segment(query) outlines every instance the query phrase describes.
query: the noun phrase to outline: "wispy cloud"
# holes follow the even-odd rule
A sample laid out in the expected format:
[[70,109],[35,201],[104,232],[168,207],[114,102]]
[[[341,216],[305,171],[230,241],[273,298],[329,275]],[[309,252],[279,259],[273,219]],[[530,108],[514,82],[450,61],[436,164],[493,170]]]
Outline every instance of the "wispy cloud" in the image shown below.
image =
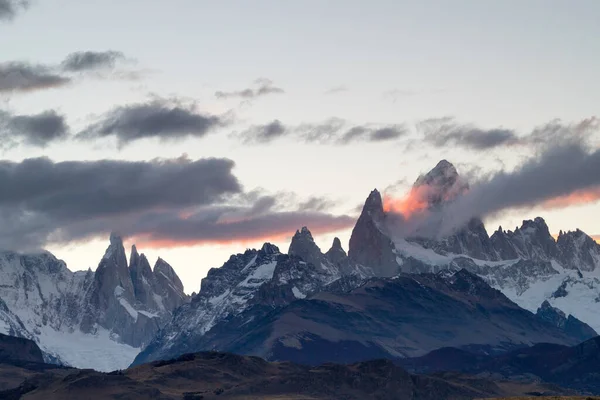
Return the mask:
[[285,92],[282,88],[274,86],[273,82],[271,80],[264,78],[258,78],[254,83],[253,87],[251,87],[239,90],[229,91],[219,91],[215,92],[215,96],[222,99],[235,98],[240,98],[245,100],[249,100],[268,95],[273,94],[281,94]]
[[328,95],[337,94],[349,91],[349,90],[346,86],[342,85],[338,86],[336,86],[331,88],[324,92],[324,94]]
[[305,123],[295,126],[287,126],[277,119],[265,125],[255,125],[241,132],[232,134],[233,138],[238,138],[248,144],[262,144],[269,143],[283,137],[291,137],[307,143],[330,144],[342,145],[357,142],[383,142],[396,140],[408,134],[408,130],[405,125],[381,125],[376,124],[354,125],[345,120],[337,118],[333,118],[319,123]]

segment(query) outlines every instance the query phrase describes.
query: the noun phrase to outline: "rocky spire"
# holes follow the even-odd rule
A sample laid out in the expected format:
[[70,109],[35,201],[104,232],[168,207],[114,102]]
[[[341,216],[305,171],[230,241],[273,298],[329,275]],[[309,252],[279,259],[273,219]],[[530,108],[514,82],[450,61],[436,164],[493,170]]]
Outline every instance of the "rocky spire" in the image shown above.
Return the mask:
[[263,244],[260,251],[268,255],[281,253],[278,247],[277,246],[267,242]]
[[177,290],[183,293],[183,285],[180,279],[170,264],[169,265],[166,261],[159,257],[156,262],[154,268],[154,274],[157,280],[160,281],[162,276],[168,279],[168,281],[174,284]]
[[343,250],[340,239],[336,236],[333,241],[332,245],[325,255],[329,261],[335,264],[339,264],[347,258],[347,253]]
[[373,220],[377,221],[381,221],[384,216],[383,201],[380,192],[376,189],[372,190],[364,204],[363,209],[361,215],[369,215]]
[[556,242],[557,247],[560,254],[560,261],[565,267],[573,269],[580,269],[586,271],[592,271],[600,268],[600,244],[596,243],[595,240],[581,230],[578,229],[574,231],[561,232]]
[[354,228],[350,239],[348,255],[354,262],[371,268],[376,275],[381,276],[393,276],[399,272],[399,268],[393,251],[394,247],[390,239],[382,232],[385,216],[381,194],[375,189],[369,195],[366,201],[361,214]]
[[130,257],[129,266],[130,270],[133,267],[138,265],[139,263],[139,257],[140,257],[135,244],[133,245],[132,245]]
[[123,288],[123,296],[131,301],[134,299],[134,292],[128,267],[126,255],[121,236],[113,232],[110,236],[110,243],[96,271],[95,278],[99,287],[104,288],[108,291],[105,295],[111,295],[117,285]]
[[133,245],[131,252],[129,269],[135,295],[136,301],[149,309],[159,309],[160,305],[156,304],[154,296],[156,289],[156,280],[146,256],[143,254],[139,254],[135,245]]

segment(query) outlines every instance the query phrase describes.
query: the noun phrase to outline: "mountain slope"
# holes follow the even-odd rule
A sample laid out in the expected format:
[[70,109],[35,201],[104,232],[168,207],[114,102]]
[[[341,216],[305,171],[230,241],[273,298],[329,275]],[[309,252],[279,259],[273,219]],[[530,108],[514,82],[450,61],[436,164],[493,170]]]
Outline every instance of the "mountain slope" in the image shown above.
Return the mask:
[[575,389],[589,393],[600,394],[600,382],[597,377],[600,369],[600,337],[596,337],[571,347],[562,345],[543,343],[497,355],[475,355],[467,351],[454,348],[447,348],[434,351],[422,357],[401,360],[400,364],[409,370],[421,373],[429,373],[446,370],[450,370],[476,374],[480,376],[493,376],[497,379],[526,380],[544,381]]
[[[321,263],[319,268],[302,260],[297,256],[282,254],[276,246],[266,243],[260,250],[248,250],[244,253],[232,256],[221,268],[212,268],[202,282],[200,292],[191,302],[178,309],[169,324],[162,329],[154,339],[135,360],[136,364],[151,360],[174,357],[187,352],[195,351],[197,342],[215,326],[224,321],[231,320],[242,314],[247,309],[259,304],[269,311],[285,305],[299,298],[303,298],[315,292],[336,277],[331,275],[337,272],[330,263]],[[312,237],[307,230],[305,234],[312,242]]]
[[[553,324],[519,307],[480,278],[464,270],[451,274],[401,275],[392,279],[372,278],[348,291],[324,288],[305,298],[276,304],[262,299],[253,302],[237,313],[229,315],[201,334],[183,329],[184,335],[174,337],[172,333],[179,332],[170,323],[155,341],[136,358],[136,364],[155,359],[172,357],[187,351],[215,350],[255,355],[272,360],[284,360],[315,365],[325,362],[352,362],[379,357],[394,358],[420,355],[436,348],[450,345],[476,347],[495,352],[540,342],[574,344],[579,342],[578,334],[573,336]],[[273,294],[273,288],[265,284],[261,293]]]

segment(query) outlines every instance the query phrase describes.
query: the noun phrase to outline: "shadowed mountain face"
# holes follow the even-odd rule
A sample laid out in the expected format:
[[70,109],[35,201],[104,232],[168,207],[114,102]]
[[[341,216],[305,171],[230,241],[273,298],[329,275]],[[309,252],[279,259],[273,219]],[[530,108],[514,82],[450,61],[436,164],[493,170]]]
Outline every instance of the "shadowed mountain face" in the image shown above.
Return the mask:
[[[353,362],[380,357],[395,358],[422,355],[434,349],[450,345],[460,347],[478,348],[490,352],[497,352],[541,342],[548,342],[571,345],[580,342],[579,337],[573,337],[555,325],[519,307],[476,275],[463,270],[453,273],[405,275],[390,279],[373,278],[348,291],[334,283],[309,297],[276,307],[270,302],[258,301],[236,316],[223,320],[202,335],[196,335],[190,341],[183,337],[160,348],[164,357],[175,356],[184,352],[214,349],[242,354],[256,355],[271,360],[284,360],[313,365],[325,362]],[[150,360],[157,351],[150,346],[136,358],[136,364]]]
[[210,352],[210,353],[187,354],[171,361],[159,361],[122,371],[106,374],[88,370],[52,370],[30,376],[18,386],[0,393],[1,399],[47,400],[72,398],[99,399],[158,399],[162,400],[255,399],[349,399],[464,400],[483,397],[515,396],[533,392],[543,392],[549,394],[566,394],[570,392],[544,384],[512,383],[500,382],[457,374],[448,374],[444,376],[424,376],[412,375],[389,361],[383,360],[368,361],[349,365],[326,364],[316,367],[311,367],[288,363],[272,363],[256,357],[239,356],[231,354]]
[[588,393],[600,394],[600,337],[596,337],[580,344],[570,347],[562,345],[544,343],[494,356],[486,355],[476,355],[464,350],[453,348],[447,348],[436,350],[424,356],[420,357],[400,360],[399,363],[411,371],[422,373],[429,373],[449,370],[475,374],[479,376],[492,376],[496,379],[525,380],[541,380]]
[[43,363],[44,361],[42,352],[34,341],[27,339],[0,334],[0,362],[8,362],[17,360],[22,361]]

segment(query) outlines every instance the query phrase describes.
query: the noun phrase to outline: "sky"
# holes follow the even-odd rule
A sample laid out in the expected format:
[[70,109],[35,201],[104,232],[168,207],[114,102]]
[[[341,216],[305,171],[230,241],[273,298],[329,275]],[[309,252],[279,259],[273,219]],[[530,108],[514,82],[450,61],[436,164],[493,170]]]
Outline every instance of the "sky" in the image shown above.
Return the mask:
[[21,251],[44,248],[65,260],[72,270],[96,268],[113,230],[123,235],[127,246],[134,244],[152,260],[160,256],[172,264],[189,292],[197,291],[209,268],[221,266],[231,255],[270,241],[286,252],[295,230],[308,225],[321,249],[327,250],[337,235],[345,248],[360,207],[373,188],[402,199],[420,174],[428,172],[442,159],[448,159],[473,186],[468,205],[456,208],[456,216],[477,209],[491,234],[499,225],[512,230],[524,220],[543,215],[552,233],[579,228],[591,235],[600,235],[600,179],[598,158],[600,71],[600,3],[594,0],[558,1],[364,1],[344,0],[288,2],[260,0],[249,2],[122,0],[95,2],[68,0],[0,0],[0,224],[0,248]]

